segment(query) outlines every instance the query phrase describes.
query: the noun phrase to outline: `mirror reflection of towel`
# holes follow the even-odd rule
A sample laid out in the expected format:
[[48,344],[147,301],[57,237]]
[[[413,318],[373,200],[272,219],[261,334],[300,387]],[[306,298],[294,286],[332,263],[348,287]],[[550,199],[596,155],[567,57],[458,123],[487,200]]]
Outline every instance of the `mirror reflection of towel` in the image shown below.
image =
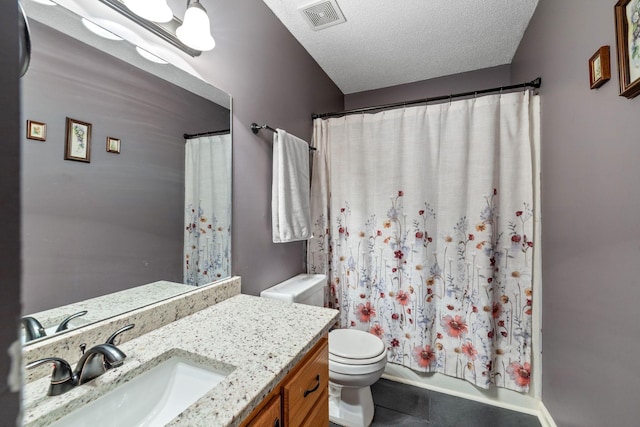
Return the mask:
[[307,240],[311,237],[309,184],[310,186],[309,159],[309,144],[303,140],[282,130],[278,129],[274,135],[273,146],[272,212],[272,234],[274,243],[279,243],[303,240]]

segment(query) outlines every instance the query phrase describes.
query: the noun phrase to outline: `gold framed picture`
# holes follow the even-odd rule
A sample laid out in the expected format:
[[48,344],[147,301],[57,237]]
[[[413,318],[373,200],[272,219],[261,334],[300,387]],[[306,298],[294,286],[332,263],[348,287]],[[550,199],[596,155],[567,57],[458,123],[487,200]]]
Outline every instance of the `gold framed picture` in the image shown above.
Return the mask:
[[27,120],[27,138],[29,139],[41,141],[46,141],[46,123],[39,122],[30,120]]

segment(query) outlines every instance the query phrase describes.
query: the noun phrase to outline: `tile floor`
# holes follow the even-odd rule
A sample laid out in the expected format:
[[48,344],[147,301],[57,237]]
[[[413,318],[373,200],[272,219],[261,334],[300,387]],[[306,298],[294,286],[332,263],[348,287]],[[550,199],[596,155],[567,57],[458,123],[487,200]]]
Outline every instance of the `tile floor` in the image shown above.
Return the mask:
[[[391,426],[416,427],[541,427],[537,417],[488,405],[387,380],[382,379],[372,386],[372,391],[375,407],[374,419],[371,427],[386,427]],[[334,424],[330,423],[330,427],[338,427]]]

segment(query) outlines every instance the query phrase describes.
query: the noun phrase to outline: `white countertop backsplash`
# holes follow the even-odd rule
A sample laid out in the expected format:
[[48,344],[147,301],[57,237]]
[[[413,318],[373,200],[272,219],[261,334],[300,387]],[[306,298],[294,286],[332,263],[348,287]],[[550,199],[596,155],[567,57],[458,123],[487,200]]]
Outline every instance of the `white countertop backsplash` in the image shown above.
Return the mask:
[[335,310],[296,304],[244,295],[237,295],[118,346],[128,356],[123,365],[106,373],[89,383],[78,387],[60,396],[46,397],[50,379],[42,378],[26,385],[24,396],[26,404],[23,422],[26,427],[44,426],[104,394],[131,378],[174,355],[190,355],[205,362],[233,369],[220,383],[171,422],[169,426],[237,426],[286,375],[336,322],[339,313]]

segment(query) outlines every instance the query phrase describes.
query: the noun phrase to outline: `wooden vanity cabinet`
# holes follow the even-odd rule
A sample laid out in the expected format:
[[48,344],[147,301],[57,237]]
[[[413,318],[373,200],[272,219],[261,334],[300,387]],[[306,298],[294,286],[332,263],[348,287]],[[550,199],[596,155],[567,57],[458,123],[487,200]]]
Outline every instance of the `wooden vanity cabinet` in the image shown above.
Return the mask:
[[[316,405],[315,405],[307,416],[303,421],[301,425],[303,427],[308,427],[329,426],[329,418],[328,395],[328,389],[325,389],[320,397]],[[325,402],[322,405],[321,402]]]
[[281,399],[280,395],[275,395],[251,420],[248,424],[241,424],[250,427],[283,427],[281,405]]
[[244,427],[274,427],[329,426],[328,389],[328,339],[325,335],[274,389],[252,413],[240,424]]

